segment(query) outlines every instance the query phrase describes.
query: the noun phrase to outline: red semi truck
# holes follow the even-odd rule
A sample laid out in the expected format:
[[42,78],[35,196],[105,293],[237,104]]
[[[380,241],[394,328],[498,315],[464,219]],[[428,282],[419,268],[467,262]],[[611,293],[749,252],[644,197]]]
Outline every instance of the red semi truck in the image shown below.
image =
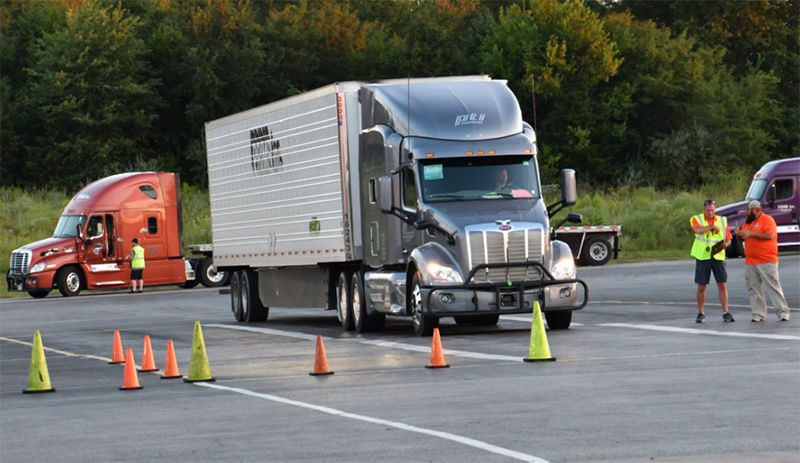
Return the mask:
[[178,285],[189,288],[200,282],[207,286],[219,286],[226,283],[227,277],[223,272],[217,273],[211,261],[211,245],[198,245],[189,248],[199,256],[188,259],[184,256],[182,237],[182,218],[180,184],[177,174],[161,172],[119,174],[95,181],[76,194],[65,208],[56,226],[53,236],[21,247],[12,252],[7,280],[9,291],[25,291],[35,298],[45,297],[52,289],[57,288],[63,296],[74,296],[85,290],[130,287],[130,262],[128,258],[131,251],[133,238],[138,238],[145,250],[146,264],[144,275],[145,286]]

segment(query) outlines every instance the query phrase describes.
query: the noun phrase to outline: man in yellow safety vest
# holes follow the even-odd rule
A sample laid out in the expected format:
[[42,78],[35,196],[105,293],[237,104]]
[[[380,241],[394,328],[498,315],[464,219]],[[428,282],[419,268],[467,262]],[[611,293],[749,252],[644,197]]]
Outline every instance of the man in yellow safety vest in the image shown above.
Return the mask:
[[[132,239],[133,247],[130,254],[131,268],[131,293],[138,292],[141,293],[143,289],[143,271],[145,267],[145,252],[143,247],[139,246],[139,240],[136,238]],[[139,287],[137,291],[137,280]]]
[[[704,202],[704,213],[692,217],[690,221],[691,227],[694,234],[694,241],[690,255],[696,259],[695,274],[695,282],[697,286],[697,300],[698,314],[696,318],[696,323],[705,323],[705,317],[704,311],[706,288],[710,280],[712,270],[718,287],[719,300],[723,310],[723,322],[735,322],[728,309],[727,274],[725,264],[725,248],[730,244],[731,234],[727,224],[727,218],[715,215],[716,208],[714,200],[709,199]],[[721,249],[712,256],[712,247],[721,242],[725,242]]]

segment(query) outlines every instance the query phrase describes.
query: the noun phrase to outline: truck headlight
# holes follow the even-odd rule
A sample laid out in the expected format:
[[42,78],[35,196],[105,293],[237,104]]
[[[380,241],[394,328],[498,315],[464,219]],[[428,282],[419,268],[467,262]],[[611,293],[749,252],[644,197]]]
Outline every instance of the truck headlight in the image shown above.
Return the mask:
[[551,268],[551,273],[555,279],[563,280],[566,279],[574,279],[576,275],[576,268],[574,262],[570,259],[563,259],[556,262]]
[[432,282],[447,283],[463,283],[463,278],[459,272],[451,267],[442,265],[435,263],[429,263],[426,268]]
[[32,267],[31,268],[29,272],[31,274],[40,272],[44,270],[46,266],[47,265],[43,262],[39,262]]

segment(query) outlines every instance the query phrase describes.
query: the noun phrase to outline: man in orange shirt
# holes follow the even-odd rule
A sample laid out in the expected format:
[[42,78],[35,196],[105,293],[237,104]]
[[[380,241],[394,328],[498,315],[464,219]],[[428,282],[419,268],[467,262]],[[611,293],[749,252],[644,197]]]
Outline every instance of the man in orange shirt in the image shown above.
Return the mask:
[[764,295],[765,289],[781,321],[788,321],[790,317],[790,312],[781,287],[778,270],[777,226],[774,220],[770,215],[764,214],[760,203],[755,200],[748,202],[746,223],[735,233],[744,241],[746,261],[746,278],[752,314],[752,322],[763,322],[767,316],[766,303]]

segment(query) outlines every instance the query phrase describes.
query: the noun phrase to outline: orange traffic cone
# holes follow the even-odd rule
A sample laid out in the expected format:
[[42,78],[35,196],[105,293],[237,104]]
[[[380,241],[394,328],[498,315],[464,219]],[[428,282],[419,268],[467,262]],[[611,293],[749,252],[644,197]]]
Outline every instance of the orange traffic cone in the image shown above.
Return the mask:
[[158,367],[157,369],[154,358],[149,335],[144,335],[144,343],[142,359],[141,366],[139,370],[141,372],[147,372],[158,371]]
[[329,370],[324,345],[321,336],[317,336],[316,341],[316,350],[314,367],[314,371],[308,374],[314,376],[323,375],[331,375],[335,373]]
[[167,348],[164,366],[165,365],[163,374],[160,379],[173,379],[182,377],[180,372],[178,366],[174,349],[173,341],[168,339],[167,344]]
[[441,343],[440,336],[438,328],[434,328],[433,335],[432,347],[430,359],[430,364],[425,366],[425,368],[433,369],[438,368],[448,368],[449,366],[445,361],[444,355]]
[[119,364],[124,363],[125,359],[124,358],[123,348],[120,335],[119,330],[114,330],[114,336],[112,350],[112,360],[108,363],[113,364]]
[[122,386],[118,389],[123,390],[142,389],[139,383],[134,361],[133,352],[132,348],[128,348],[126,352],[126,356]]

